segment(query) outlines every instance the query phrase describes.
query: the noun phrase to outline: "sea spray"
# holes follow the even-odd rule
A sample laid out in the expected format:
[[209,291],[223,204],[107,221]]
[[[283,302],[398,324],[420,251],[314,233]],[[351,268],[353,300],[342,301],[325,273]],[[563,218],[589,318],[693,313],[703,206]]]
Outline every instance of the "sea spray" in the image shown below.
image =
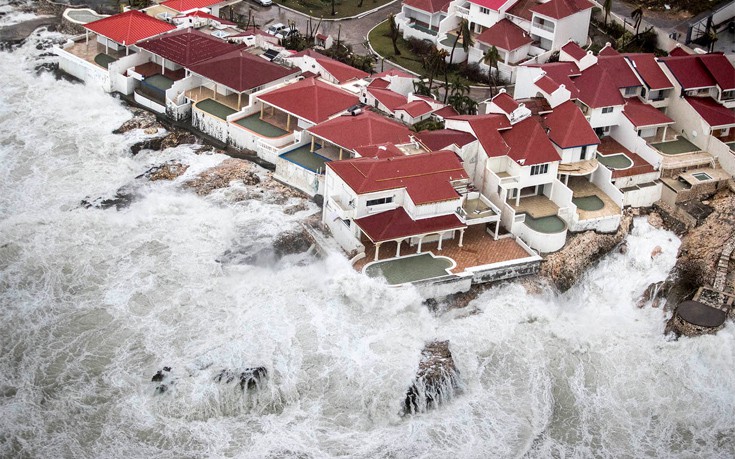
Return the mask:
[[[413,289],[397,289],[356,273],[339,253],[306,264],[286,258],[277,264],[217,263],[226,250],[251,240],[272,241],[286,227],[296,227],[301,216],[285,214],[281,205],[254,200],[237,201],[231,187],[202,198],[182,187],[183,181],[223,161],[223,155],[199,155],[189,146],[131,156],[128,147],[142,136],[110,133],[131,116],[121,102],[91,86],[70,83],[33,72],[39,51],[32,40],[12,53],[0,52],[0,162],[0,456],[69,457],[449,457],[731,457],[735,448],[735,372],[734,327],[729,325],[715,336],[667,341],[662,335],[666,313],[660,309],[636,308],[636,300],[650,283],[664,280],[674,263],[678,239],[637,219],[625,254],[609,254],[562,296],[549,289],[534,295],[515,283],[492,287],[469,305],[477,314],[434,316]],[[413,380],[425,344],[448,339],[464,390],[439,408],[401,417],[405,395]],[[181,178],[141,185],[139,198],[120,211],[81,208],[81,198],[113,192],[156,164],[174,159],[190,167]],[[262,365],[269,371],[266,385],[253,394],[212,380],[224,367],[235,370]],[[172,367],[173,389],[156,395],[150,379],[163,365]],[[663,253],[650,258],[657,245]]]

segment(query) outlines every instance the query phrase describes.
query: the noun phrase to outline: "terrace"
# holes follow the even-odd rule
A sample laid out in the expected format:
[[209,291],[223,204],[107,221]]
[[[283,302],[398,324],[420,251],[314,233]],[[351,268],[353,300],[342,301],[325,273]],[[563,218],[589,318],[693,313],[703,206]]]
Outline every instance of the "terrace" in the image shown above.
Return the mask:
[[106,47],[97,42],[93,35],[89,40],[81,40],[76,42],[71,46],[64,50],[86,61],[97,65],[102,68],[106,69],[109,64],[126,55],[124,50],[117,51]]
[[606,136],[601,139],[601,143],[598,147],[597,152],[597,160],[606,167],[612,170],[612,179],[655,172],[655,167],[641,157],[627,149],[610,136]]
[[191,100],[195,103],[209,99],[211,99],[219,104],[227,107],[235,112],[240,111],[241,108],[248,105],[249,101],[248,95],[241,96],[235,93],[227,95],[223,95],[216,92],[216,91],[205,86],[201,86],[185,91],[185,97]]
[[521,197],[517,204],[515,198],[507,198],[507,204],[511,206],[517,214],[522,213],[528,214],[533,218],[537,219],[558,214],[559,208],[554,202],[544,195],[535,195],[533,196]]
[[[435,256],[447,257],[457,264],[449,270],[454,274],[462,272],[467,268],[514,260],[529,257],[529,253],[512,238],[504,238],[496,240],[487,233],[485,225],[472,225],[465,230],[462,247],[459,247],[459,238],[442,240],[442,249],[438,250],[438,241],[422,243],[420,252],[418,251],[416,246],[410,246],[407,241],[401,242],[401,253],[421,253],[429,252]],[[361,272],[365,266],[375,261],[375,245],[364,237],[365,252],[366,257],[356,262],[354,268]],[[396,259],[396,242],[382,242],[378,260]]]
[[309,145],[305,145],[289,151],[280,155],[280,157],[285,159],[303,168],[315,173],[323,173],[325,170],[325,164],[331,161],[330,159],[311,151]]
[[621,208],[606,194],[594,184],[582,177],[572,177],[567,186],[572,190],[573,194],[572,202],[577,206],[577,213],[580,220],[596,219],[621,215]]

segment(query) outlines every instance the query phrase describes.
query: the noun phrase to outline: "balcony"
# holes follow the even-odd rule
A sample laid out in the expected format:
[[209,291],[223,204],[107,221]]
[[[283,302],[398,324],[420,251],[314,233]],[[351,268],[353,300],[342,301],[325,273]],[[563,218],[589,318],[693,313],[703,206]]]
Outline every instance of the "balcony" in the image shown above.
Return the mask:
[[340,197],[331,197],[328,204],[331,209],[335,210],[336,215],[343,220],[350,220],[354,218],[355,210],[354,204],[346,204],[342,201]]
[[500,210],[484,196],[477,192],[471,192],[467,194],[461,207],[457,209],[457,213],[463,223],[469,225],[473,225],[491,222],[499,220]]

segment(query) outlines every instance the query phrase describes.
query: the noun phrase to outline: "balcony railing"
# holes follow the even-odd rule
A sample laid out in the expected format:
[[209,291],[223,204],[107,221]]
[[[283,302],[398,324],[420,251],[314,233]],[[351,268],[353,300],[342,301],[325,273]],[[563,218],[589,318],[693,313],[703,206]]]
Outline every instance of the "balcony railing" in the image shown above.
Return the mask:
[[533,27],[541,29],[550,32],[554,33],[555,25],[552,23],[543,23],[533,22],[532,25]]

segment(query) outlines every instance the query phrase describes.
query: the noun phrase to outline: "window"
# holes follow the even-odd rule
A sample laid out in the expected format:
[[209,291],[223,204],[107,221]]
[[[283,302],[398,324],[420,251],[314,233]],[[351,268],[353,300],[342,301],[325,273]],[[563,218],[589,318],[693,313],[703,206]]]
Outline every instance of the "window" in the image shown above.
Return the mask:
[[613,112],[614,107],[603,107],[602,109],[602,113],[605,114]]
[[588,145],[587,147],[586,145],[581,147],[580,160],[585,160],[587,155],[587,151]]
[[538,165],[533,165],[531,168],[531,175],[537,175],[544,174],[548,172],[548,164],[542,164]]
[[637,87],[628,87],[626,88],[625,89],[625,95],[628,96],[635,95],[637,92]]
[[490,14],[490,10],[489,9],[484,7],[480,7],[480,11],[482,14],[486,14],[486,15]]
[[368,207],[372,206],[385,204],[390,203],[393,201],[393,197],[384,197],[386,198],[382,198],[370,200],[367,201],[366,204]]

